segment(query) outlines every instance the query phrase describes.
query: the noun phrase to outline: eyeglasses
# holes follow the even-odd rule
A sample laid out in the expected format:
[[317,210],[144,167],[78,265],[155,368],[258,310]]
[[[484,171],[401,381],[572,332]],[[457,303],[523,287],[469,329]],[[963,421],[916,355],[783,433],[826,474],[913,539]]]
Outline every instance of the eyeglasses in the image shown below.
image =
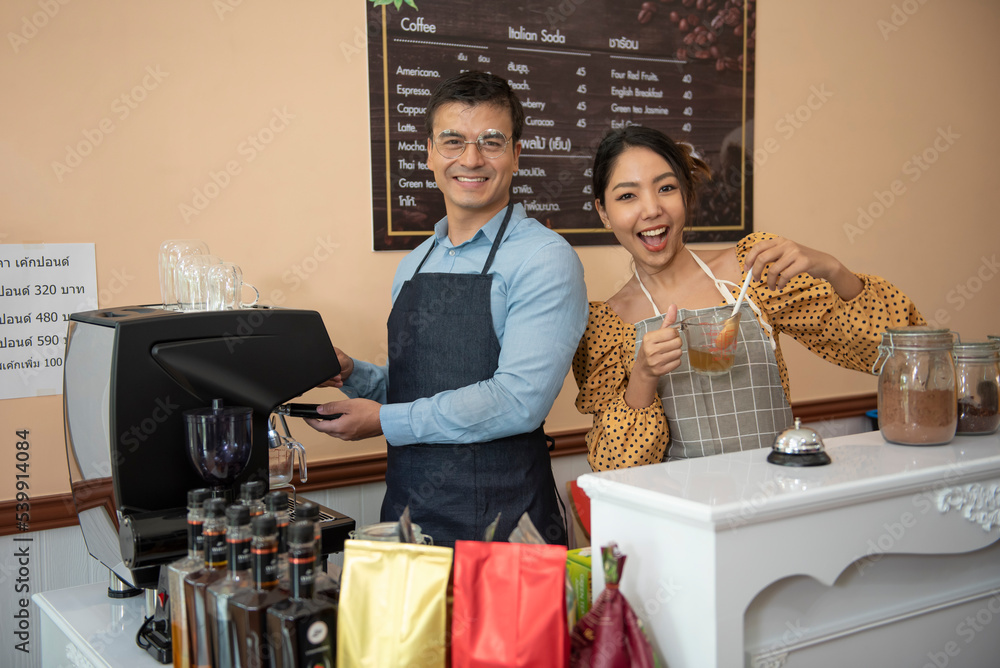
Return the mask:
[[446,158],[451,159],[457,158],[463,154],[468,144],[475,144],[482,155],[489,159],[495,159],[503,155],[510,140],[500,131],[493,129],[487,129],[482,132],[475,141],[467,141],[463,135],[453,130],[446,130],[440,133],[434,141],[435,148],[439,154]]

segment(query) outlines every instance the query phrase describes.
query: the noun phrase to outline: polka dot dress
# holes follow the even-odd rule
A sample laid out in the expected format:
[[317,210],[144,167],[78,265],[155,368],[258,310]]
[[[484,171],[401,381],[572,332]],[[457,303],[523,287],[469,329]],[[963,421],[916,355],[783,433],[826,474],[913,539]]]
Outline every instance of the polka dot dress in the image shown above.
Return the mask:
[[[591,302],[588,325],[574,359],[573,371],[579,390],[575,405],[580,412],[594,415],[593,426],[587,434],[588,460],[593,470],[605,470],[650,464],[664,460],[669,444],[669,432],[662,404],[659,400],[647,408],[633,409],[623,399],[634,361],[636,328],[625,322],[604,302]],[[827,282],[802,273],[780,291],[769,290],[764,282],[753,281],[747,295],[762,309],[762,319],[770,323],[775,334],[782,331],[819,356],[839,366],[869,373],[878,353],[877,348],[885,329],[926,323],[911,301],[893,285],[877,276],[858,274],[864,285],[862,293],[848,302],[839,298]],[[741,267],[747,252],[758,242],[776,235],[755,232],[737,243],[736,251]],[[785,397],[790,397],[787,372],[778,342],[775,356]]]

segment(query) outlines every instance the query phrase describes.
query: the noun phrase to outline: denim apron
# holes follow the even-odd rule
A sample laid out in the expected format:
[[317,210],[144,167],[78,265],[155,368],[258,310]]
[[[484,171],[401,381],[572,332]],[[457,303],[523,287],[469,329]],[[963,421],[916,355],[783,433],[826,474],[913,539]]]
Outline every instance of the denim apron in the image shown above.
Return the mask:
[[[381,508],[381,521],[397,521],[407,505],[413,522],[438,545],[453,546],[456,540],[482,540],[487,526],[501,515],[494,538],[505,541],[525,511],[548,543],[566,544],[566,530],[559,509],[545,434],[540,426],[534,431],[479,443],[391,445],[387,449],[386,493]],[[401,343],[402,352],[390,360],[387,396],[388,404],[409,402],[491,379],[498,367],[500,345],[493,327],[490,268],[503,238],[514,206],[511,202],[480,274],[420,273],[420,269],[435,247],[434,243],[409,280],[403,284],[388,318],[388,340]]]
[[[688,361],[686,339],[683,335],[681,363],[675,370],[660,377],[657,390],[662,400],[670,435],[669,446],[665,460],[670,461],[773,446],[777,434],[792,424],[792,413],[782,386],[775,354],[774,334],[757,306],[747,297],[741,305],[739,331],[733,367],[727,375],[707,376],[693,372]],[[704,316],[719,311],[729,313],[736,302],[728,287],[737,287],[732,282],[716,278],[707,265],[692,251],[688,249],[698,264],[714,283],[728,305],[694,310],[678,309],[677,322],[694,315]],[[640,286],[657,314],[636,324],[636,357],[645,333],[660,327],[663,317],[636,273]]]

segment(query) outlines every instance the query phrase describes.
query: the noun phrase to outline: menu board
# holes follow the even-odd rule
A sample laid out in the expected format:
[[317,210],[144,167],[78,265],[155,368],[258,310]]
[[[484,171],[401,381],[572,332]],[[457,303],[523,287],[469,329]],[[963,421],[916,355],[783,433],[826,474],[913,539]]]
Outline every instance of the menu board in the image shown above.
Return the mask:
[[481,0],[369,0],[368,38],[374,214],[373,237],[375,250],[411,250],[431,233],[434,224],[445,215],[444,201],[427,166],[424,114],[427,99],[440,81],[466,70],[485,70],[508,80],[522,102],[526,116],[519,167],[512,184],[513,196],[534,217],[578,245],[616,243],[595,212],[591,171],[594,152],[606,130],[638,124],[655,127],[688,144],[712,167],[713,179],[699,186],[697,209],[689,213],[688,238],[692,241],[734,241],[752,230],[752,137],[755,0],[659,0],[655,2],[588,0],[485,2]]

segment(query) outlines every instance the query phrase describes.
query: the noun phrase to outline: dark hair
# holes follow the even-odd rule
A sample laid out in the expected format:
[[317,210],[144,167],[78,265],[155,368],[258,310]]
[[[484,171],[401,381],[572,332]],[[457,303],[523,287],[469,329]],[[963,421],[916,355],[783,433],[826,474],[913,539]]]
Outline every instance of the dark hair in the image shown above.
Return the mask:
[[425,126],[428,137],[433,136],[433,123],[435,113],[440,106],[452,102],[460,102],[471,106],[483,104],[491,105],[510,112],[512,123],[511,141],[516,142],[521,138],[524,122],[524,111],[519,99],[505,79],[486,72],[472,70],[464,72],[441,82],[431,95],[426,108],[425,117]]
[[593,171],[594,196],[605,206],[605,194],[611,174],[621,154],[628,148],[637,147],[647,148],[664,158],[673,169],[679,181],[686,209],[691,210],[695,195],[695,186],[702,180],[710,177],[710,169],[706,163],[692,155],[692,148],[689,144],[675,142],[663,132],[649,127],[635,125],[607,132],[602,139],[595,155]]

